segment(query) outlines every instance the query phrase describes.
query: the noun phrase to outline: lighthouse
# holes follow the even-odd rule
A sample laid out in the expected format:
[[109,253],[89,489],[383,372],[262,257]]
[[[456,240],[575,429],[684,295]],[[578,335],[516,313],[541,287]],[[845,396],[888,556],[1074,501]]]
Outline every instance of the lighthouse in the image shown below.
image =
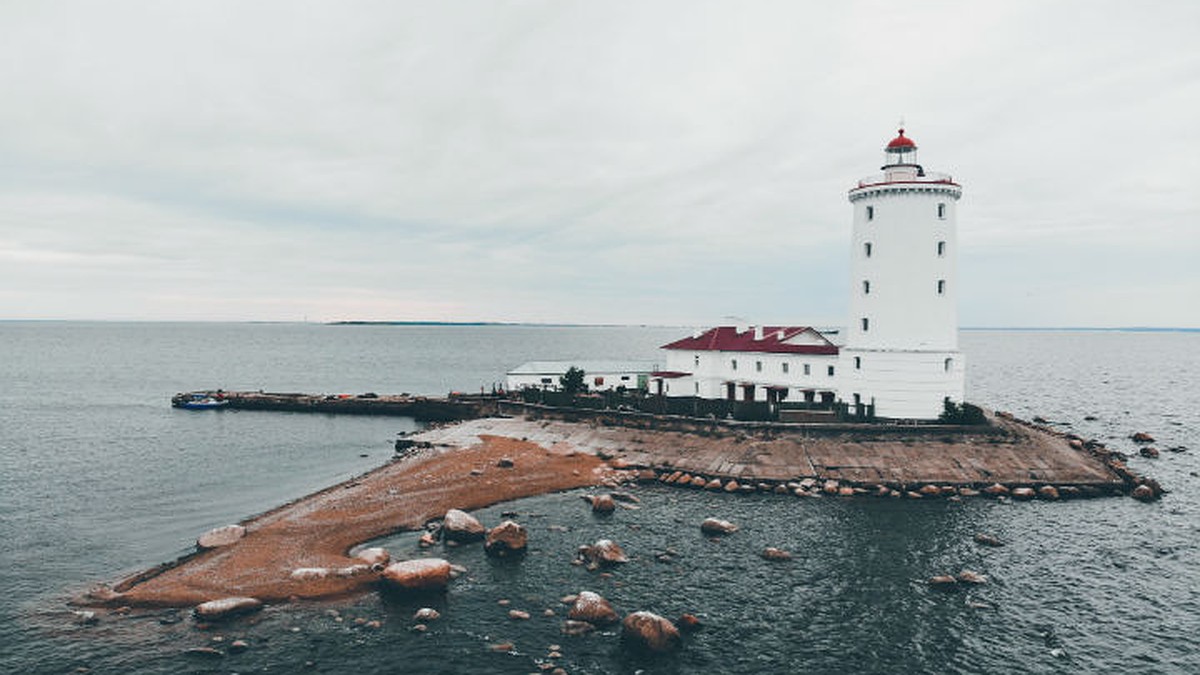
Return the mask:
[[964,361],[958,349],[956,204],[962,189],[949,175],[926,171],[918,161],[916,143],[902,130],[885,146],[883,172],[860,180],[847,194],[853,207],[849,320],[839,363],[839,396],[854,411],[891,419],[935,419],[943,412],[945,399],[961,403],[964,395]]

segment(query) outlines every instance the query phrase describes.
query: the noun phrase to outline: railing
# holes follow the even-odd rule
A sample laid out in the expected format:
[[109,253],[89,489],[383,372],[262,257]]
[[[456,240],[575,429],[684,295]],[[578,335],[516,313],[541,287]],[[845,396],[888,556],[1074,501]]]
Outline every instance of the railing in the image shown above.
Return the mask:
[[914,175],[902,177],[894,175],[889,179],[888,174],[876,174],[858,181],[857,188],[894,183],[921,183],[944,184],[955,184],[951,175],[938,172],[924,172],[920,175]]

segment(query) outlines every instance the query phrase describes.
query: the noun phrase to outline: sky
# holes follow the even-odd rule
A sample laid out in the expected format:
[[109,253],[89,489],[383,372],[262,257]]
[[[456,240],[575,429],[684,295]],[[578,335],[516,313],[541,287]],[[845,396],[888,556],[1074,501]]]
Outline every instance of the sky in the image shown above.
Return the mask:
[[835,325],[844,321],[849,290],[850,186],[877,169],[901,119],[928,169],[950,173],[964,188],[958,207],[960,325],[967,327],[1200,327],[1200,2],[865,2],[545,1],[489,2],[105,1],[7,0],[0,13],[0,319],[271,321],[405,320],[684,325],[749,323]]

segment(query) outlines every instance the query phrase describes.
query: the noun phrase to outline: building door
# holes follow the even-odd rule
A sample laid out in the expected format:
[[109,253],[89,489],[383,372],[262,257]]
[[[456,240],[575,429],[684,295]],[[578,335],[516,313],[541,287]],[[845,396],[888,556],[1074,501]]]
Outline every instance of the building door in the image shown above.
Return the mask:
[[736,400],[736,384],[732,382],[726,382],[726,399],[730,401]]
[[755,385],[751,384],[743,385],[743,389],[744,401],[755,401]]

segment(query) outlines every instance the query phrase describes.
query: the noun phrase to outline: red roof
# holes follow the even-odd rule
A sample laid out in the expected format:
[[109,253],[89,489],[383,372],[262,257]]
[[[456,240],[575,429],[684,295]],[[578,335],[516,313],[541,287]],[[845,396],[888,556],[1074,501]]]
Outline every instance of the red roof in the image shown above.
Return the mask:
[[[664,345],[663,349],[702,351],[755,352],[830,355],[838,355],[838,348],[810,327],[777,327],[767,326],[761,327],[762,340],[755,339],[756,329],[752,328],[739,332],[735,326],[721,326],[710,329],[696,337],[689,337]],[[789,342],[807,331],[818,340],[815,344],[810,340],[804,343],[794,344]]]
[[909,138],[904,136],[904,129],[900,128],[897,137],[893,139],[887,144],[886,149],[890,151],[906,151],[910,149],[916,150],[916,143]]
[[655,371],[650,374],[650,377],[665,379],[674,379],[689,376],[691,375],[691,373],[679,371]]

